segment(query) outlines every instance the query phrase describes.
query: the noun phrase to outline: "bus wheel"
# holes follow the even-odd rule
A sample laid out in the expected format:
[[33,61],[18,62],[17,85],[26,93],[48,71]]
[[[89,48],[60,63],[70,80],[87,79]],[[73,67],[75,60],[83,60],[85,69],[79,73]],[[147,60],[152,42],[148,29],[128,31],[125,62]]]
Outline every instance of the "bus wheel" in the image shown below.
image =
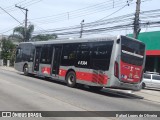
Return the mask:
[[75,87],[76,85],[76,77],[75,72],[72,71],[68,73],[66,77],[67,86],[71,87]]
[[94,86],[89,86],[89,89],[93,91],[99,91],[104,87]]
[[29,75],[28,70],[28,65],[25,65],[23,69],[24,75],[27,75],[25,76]]

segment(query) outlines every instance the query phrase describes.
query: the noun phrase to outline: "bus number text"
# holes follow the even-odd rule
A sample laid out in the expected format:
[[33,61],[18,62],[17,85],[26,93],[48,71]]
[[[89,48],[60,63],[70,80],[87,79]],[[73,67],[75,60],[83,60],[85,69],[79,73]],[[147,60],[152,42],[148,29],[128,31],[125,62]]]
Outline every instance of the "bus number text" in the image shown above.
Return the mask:
[[87,65],[87,61],[78,61],[78,65]]

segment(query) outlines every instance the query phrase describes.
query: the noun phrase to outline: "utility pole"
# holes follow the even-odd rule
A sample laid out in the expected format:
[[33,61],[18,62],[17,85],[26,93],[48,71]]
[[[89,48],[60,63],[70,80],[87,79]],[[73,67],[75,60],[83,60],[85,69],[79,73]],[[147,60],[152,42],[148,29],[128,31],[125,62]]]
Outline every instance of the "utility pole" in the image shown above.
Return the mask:
[[25,31],[24,42],[28,41],[27,40],[27,19],[28,9],[15,5],[15,7],[16,7],[20,9],[25,10],[26,14],[25,12]]
[[139,20],[140,8],[141,0],[137,0],[136,5],[136,11],[134,21],[134,29],[133,36],[136,40],[138,37],[139,33],[141,29],[140,30]]
[[84,21],[83,19],[80,24],[81,24],[80,37],[81,39],[82,37],[83,29]]

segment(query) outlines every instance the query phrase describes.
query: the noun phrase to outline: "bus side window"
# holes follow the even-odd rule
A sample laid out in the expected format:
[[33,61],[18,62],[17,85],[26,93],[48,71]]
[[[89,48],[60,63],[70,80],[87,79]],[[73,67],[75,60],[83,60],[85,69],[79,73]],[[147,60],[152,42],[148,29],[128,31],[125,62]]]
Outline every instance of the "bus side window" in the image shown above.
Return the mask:
[[53,51],[53,46],[48,44],[49,45],[45,45],[42,47],[41,56],[40,63],[47,64],[51,64],[52,55]]
[[76,53],[77,55],[76,51],[77,47],[78,44],[72,43],[68,43],[70,44],[65,44],[63,45],[63,49],[61,61],[61,64],[65,66],[74,66],[76,58]]
[[21,62],[22,60],[22,52],[21,48],[17,48],[16,53],[16,58],[15,62]]
[[91,53],[90,48],[90,44],[88,43],[82,43],[81,45],[80,43],[77,49],[77,55],[76,66],[82,68],[90,68],[90,55]]
[[113,41],[109,41],[105,42],[97,42],[93,43],[92,51],[91,60],[91,67],[92,69],[101,70],[108,70],[109,68],[111,56],[112,49],[113,45]]
[[31,46],[32,48],[31,44],[27,44],[29,43],[21,45],[22,48],[20,52],[21,52],[22,61],[26,61],[30,62]]
[[31,47],[30,56],[30,62],[33,62],[35,52],[35,48],[33,47]]

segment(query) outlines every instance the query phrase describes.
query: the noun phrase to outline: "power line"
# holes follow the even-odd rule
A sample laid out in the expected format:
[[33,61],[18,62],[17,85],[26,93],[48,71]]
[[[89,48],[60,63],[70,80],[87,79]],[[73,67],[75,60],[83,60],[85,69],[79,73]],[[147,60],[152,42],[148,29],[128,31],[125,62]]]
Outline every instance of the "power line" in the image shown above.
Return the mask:
[[[107,4],[104,4],[104,2],[99,4],[97,5],[99,6],[94,5],[84,8],[72,11],[59,14],[55,15],[49,16],[38,18],[30,19],[31,21],[35,21],[42,24],[47,23],[47,24],[55,22],[60,21],[71,19],[73,19],[84,16],[93,14],[104,11],[111,9],[113,9],[112,6],[111,2],[110,4],[108,4],[105,2]],[[115,8],[118,7],[123,6],[121,5],[125,2],[118,1],[117,5],[117,7],[115,3]],[[45,19],[48,18],[50,19]]]
[[[48,24],[57,22],[62,21],[73,19],[84,16],[89,15],[95,14],[96,13],[105,11],[111,9],[115,9],[116,8],[121,7],[121,8],[117,10],[110,15],[108,15],[105,17],[103,18],[109,17],[113,14],[117,13],[119,11],[128,5],[130,6],[136,3],[137,2],[133,2],[133,0],[126,0],[129,2],[124,2],[117,0],[119,1],[115,1],[115,5],[114,5],[115,7],[113,8],[113,1],[109,1],[101,3],[83,8],[72,11],[67,12],[55,15],[48,16],[42,17],[31,19],[29,20],[36,22],[36,23],[40,23],[41,25],[44,24]],[[144,0],[141,2],[146,2],[150,0]]]
[[[127,28],[128,29],[132,29],[133,27],[133,14],[127,14],[129,15],[125,15],[112,18],[106,20],[107,16],[101,20],[100,20],[96,22],[95,21],[90,23],[85,23],[84,26],[84,35],[91,34],[100,34],[106,32],[112,31],[123,30]],[[61,28],[53,29],[46,30],[42,29],[39,31],[34,32],[34,34],[54,33],[54,32],[59,35],[64,36],[71,36],[69,35],[79,36],[80,25],[74,25],[76,26],[65,27]],[[158,16],[160,13],[159,14],[160,9],[156,10],[146,11],[144,11],[140,13],[140,19],[141,17],[143,18],[142,21],[140,24],[140,25],[152,25],[150,26],[155,27],[159,26],[159,22],[156,22],[156,18],[159,18],[159,16]],[[155,21],[151,20],[154,22],[149,22],[149,24],[145,21],[144,20],[150,19],[155,19]],[[153,17],[154,15],[154,18],[151,18],[149,17]]]
[[[19,5],[20,6],[24,6],[25,7],[30,6],[37,3],[43,1],[41,0],[36,1],[38,0],[31,0],[27,2],[25,1],[27,0],[24,0],[17,3],[14,3],[13,5],[6,7],[5,8],[6,11],[11,12],[18,10],[16,9],[15,8],[15,4]],[[1,12],[0,14],[2,14]],[[34,3],[34,1],[35,1],[35,2]]]
[[[115,23],[122,22],[126,22],[128,20],[132,20],[133,19],[133,15],[135,14],[128,14],[126,15],[120,16],[108,19],[105,19],[100,21],[88,23],[85,23],[84,26],[85,28],[90,27],[94,27],[102,25],[106,25],[112,23],[112,24]],[[73,29],[80,29],[80,25],[76,25],[74,26],[66,27],[54,29],[49,29],[45,31],[50,32],[62,31],[67,30],[67,31]]]
[[16,21],[21,24],[22,23],[13,16],[4,9],[1,7],[0,8],[10,16]]
[[7,10],[15,7],[13,6],[16,4],[24,3],[23,2],[27,0],[23,0],[21,1],[16,3],[10,6],[3,8]]
[[14,30],[15,27],[18,27],[22,24],[18,25],[9,29],[5,31],[0,33],[1,34],[7,33]]
[[[92,28],[85,29],[84,28],[83,33],[84,35],[95,34],[100,34],[105,32],[116,31],[130,29],[130,31],[133,27],[133,23],[130,21],[128,21],[128,24],[125,20],[124,23],[124,24],[115,25],[111,25],[107,27],[103,26],[103,27],[96,28],[90,29]],[[78,36],[79,34],[79,29],[72,29],[69,31],[70,30],[66,31],[68,30],[62,31],[49,31],[46,33],[54,33],[58,35],[59,36]],[[146,25],[150,25],[152,27],[156,27],[160,25],[160,23],[157,19],[157,21],[149,22],[143,22],[143,23],[141,22],[140,24],[143,29]]]
[[[71,11],[64,12],[59,14],[47,16],[36,18],[31,19],[29,20],[34,20],[39,19],[37,20],[42,19],[44,19],[57,16],[69,13],[76,13],[77,14],[79,12],[84,11],[82,12],[87,11],[89,10],[87,9],[100,7],[104,6],[105,3],[105,5],[108,4],[108,1],[109,3],[112,1],[109,1],[111,0],[107,1],[93,5],[83,8],[78,9]],[[106,7],[107,6],[105,6],[105,7]]]
[[110,14],[109,15],[102,18],[96,21],[95,22],[103,20],[105,18],[109,17],[123,9],[123,8],[127,6],[128,5],[124,5],[123,7]]

